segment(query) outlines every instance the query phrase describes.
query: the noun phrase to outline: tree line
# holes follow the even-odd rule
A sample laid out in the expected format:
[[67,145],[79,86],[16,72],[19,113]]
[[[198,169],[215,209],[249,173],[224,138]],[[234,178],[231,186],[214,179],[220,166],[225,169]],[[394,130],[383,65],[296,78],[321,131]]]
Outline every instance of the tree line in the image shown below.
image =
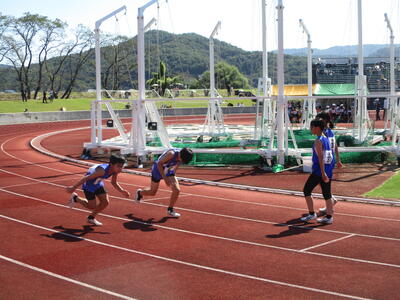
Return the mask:
[[[8,68],[0,68],[0,75],[4,79],[0,86],[18,90],[23,101],[40,97],[69,98],[73,89],[81,91],[95,87],[94,32],[88,28],[81,25],[71,29],[66,22],[35,14],[26,13],[20,18],[0,14],[0,64],[11,66],[14,72],[10,72]],[[166,83],[184,86],[188,88],[209,88],[208,39],[196,34],[173,34],[157,30],[146,32],[145,40],[146,54],[146,77],[149,89],[154,84],[163,84],[163,90]],[[109,90],[130,89],[137,87],[136,38],[108,34],[101,36],[102,87]],[[257,81],[261,74],[261,51],[245,51],[224,42],[217,41],[215,45],[216,67],[216,80],[217,88],[247,88],[257,85]],[[306,83],[306,61],[305,57],[286,56],[285,79],[287,83]],[[269,72],[272,82],[276,82],[276,54],[269,53]]]

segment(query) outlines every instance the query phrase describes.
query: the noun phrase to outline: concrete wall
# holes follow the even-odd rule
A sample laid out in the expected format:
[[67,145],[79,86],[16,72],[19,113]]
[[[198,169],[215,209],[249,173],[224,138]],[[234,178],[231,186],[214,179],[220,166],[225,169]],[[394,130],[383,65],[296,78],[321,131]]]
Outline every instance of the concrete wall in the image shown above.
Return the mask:
[[[90,120],[90,111],[66,111],[64,112],[60,111],[58,112],[38,112],[16,113],[6,113],[0,114],[0,125],[15,124],[27,123],[46,122],[77,120]],[[162,116],[173,116],[196,115],[206,115],[207,111],[207,108],[176,108],[174,109],[160,109],[159,111]],[[223,107],[223,114],[248,113],[256,113],[256,106],[251,107]],[[131,110],[119,110],[115,112],[122,118],[129,118],[131,115]],[[102,114],[103,119],[107,119],[110,118],[108,111],[103,111]]]

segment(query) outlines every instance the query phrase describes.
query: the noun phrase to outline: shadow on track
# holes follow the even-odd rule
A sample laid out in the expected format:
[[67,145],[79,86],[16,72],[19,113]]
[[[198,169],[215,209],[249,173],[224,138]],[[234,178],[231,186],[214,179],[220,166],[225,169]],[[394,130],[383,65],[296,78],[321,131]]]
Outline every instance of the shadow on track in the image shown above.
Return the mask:
[[150,232],[155,231],[158,229],[154,227],[153,228],[153,224],[161,224],[166,223],[167,220],[171,218],[174,219],[173,217],[164,217],[159,220],[155,221],[153,217],[147,220],[145,220],[141,218],[134,217],[133,214],[124,215],[133,221],[126,222],[122,225],[127,229],[132,230],[139,230],[145,232]]
[[[301,221],[300,217],[293,219],[289,220],[284,223],[275,224],[274,226],[280,227],[284,227],[288,226],[288,228],[278,234],[271,234],[264,236],[267,238],[279,238],[291,236],[300,234],[309,233],[315,228],[326,226],[326,224],[318,224]],[[305,216],[306,214],[302,215]]]
[[92,225],[84,225],[82,229],[66,228],[61,225],[53,227],[53,228],[61,231],[50,234],[41,234],[41,236],[52,238],[56,240],[63,240],[66,242],[77,242],[82,241],[84,240],[84,236],[90,233],[101,234],[110,234],[109,232],[105,232],[95,231],[94,230]]

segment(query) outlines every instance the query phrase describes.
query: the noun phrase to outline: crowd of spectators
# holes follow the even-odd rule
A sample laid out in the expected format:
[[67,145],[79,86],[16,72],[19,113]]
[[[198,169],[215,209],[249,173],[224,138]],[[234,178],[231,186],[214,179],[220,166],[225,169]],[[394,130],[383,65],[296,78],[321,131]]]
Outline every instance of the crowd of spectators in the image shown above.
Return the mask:
[[[329,114],[329,115],[331,119],[334,123],[345,123],[352,122],[352,117],[353,111],[352,113],[352,108],[348,108],[346,103],[342,103],[338,104],[332,103],[331,106],[327,105],[324,111]],[[321,106],[317,106],[317,112],[318,114],[318,110],[322,111],[322,107]]]
[[[345,123],[352,122],[352,108],[348,108],[346,103],[341,103],[337,104],[333,103],[331,105],[327,105],[324,109],[321,105],[317,105],[316,108],[317,113],[324,111],[330,115],[331,119],[334,123]],[[291,123],[301,123],[303,114],[303,111],[307,110],[307,108],[303,109],[302,105],[300,101],[296,102],[292,101],[288,101],[288,115]]]

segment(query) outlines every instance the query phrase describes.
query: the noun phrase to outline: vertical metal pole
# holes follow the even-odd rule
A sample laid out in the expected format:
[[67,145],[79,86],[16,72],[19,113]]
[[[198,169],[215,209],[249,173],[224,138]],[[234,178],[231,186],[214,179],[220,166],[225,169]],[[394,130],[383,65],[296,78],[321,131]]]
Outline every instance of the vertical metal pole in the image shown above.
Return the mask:
[[285,121],[284,115],[286,112],[286,100],[284,94],[284,56],[283,33],[283,11],[284,7],[282,3],[282,0],[278,0],[278,4],[277,8],[278,12],[278,51],[277,62],[278,84],[278,97],[277,120],[277,135],[278,157],[278,164],[284,164],[284,119]]
[[[394,46],[394,39],[393,30],[389,19],[386,13],[384,15],[387,26],[390,32],[390,95],[395,95],[395,82],[394,61],[394,55],[395,51]],[[388,105],[389,111],[387,108],[385,115],[385,129],[386,131],[388,120],[388,116],[391,123],[390,126],[393,135],[393,122],[393,107],[394,109],[396,102],[395,104],[396,98],[394,97],[389,97],[389,99],[387,99],[389,106]]]
[[266,0],[262,0],[262,46],[263,50],[262,61],[263,71],[262,69],[263,81],[263,86],[264,96],[269,96],[268,93],[267,87],[268,69],[268,59],[267,48],[266,27]]
[[[102,101],[101,94],[101,68],[100,45],[100,27],[102,23],[109,18],[117,14],[123,10],[127,10],[125,5],[121,7],[95,22],[95,51],[96,73],[96,97],[97,103],[96,101],[95,109],[92,108],[92,117],[96,114],[96,122],[91,121],[91,143],[97,142],[95,143],[100,144],[102,141],[102,114],[101,99]],[[95,123],[97,123],[97,141],[92,140],[96,138],[96,134],[94,130]]]
[[[363,57],[363,50],[362,27],[362,1],[358,0],[358,96],[365,96],[364,68]],[[366,116],[364,116],[365,112],[364,107],[366,105],[366,101],[365,97],[359,97],[357,101],[358,105],[359,121],[358,119],[359,125],[358,123],[359,129],[358,136],[361,142],[364,140],[364,120]]]
[[[312,51],[311,44],[312,46],[311,36],[302,19],[299,20],[300,25],[303,29],[307,36],[307,67],[308,89],[308,96],[311,97],[312,95]],[[306,102],[308,111],[305,120],[305,124],[303,124],[304,127],[308,127],[310,122],[311,118],[315,117],[316,113],[315,108],[315,100],[311,98],[308,98]]]
[[158,1],[156,0],[151,0],[143,6],[138,9],[138,13],[137,22],[138,26],[137,49],[138,77],[138,100],[136,104],[136,111],[132,106],[132,117],[134,120],[134,126],[131,127],[131,136],[133,136],[133,140],[131,137],[131,147],[134,148],[136,154],[140,155],[144,154],[146,145],[145,140],[145,112],[144,108],[145,90],[145,65],[144,32],[144,10],[148,7]]
[[[209,134],[214,134],[216,125],[219,121],[219,118],[217,116],[216,105],[217,105],[215,97],[215,79],[214,46],[214,37],[218,32],[221,26],[221,22],[218,21],[211,34],[209,38],[209,50],[210,72],[210,99],[208,108],[209,110],[208,126]],[[219,127],[217,124],[218,128],[219,133]]]
[[138,76],[138,100],[136,103],[135,126],[135,130],[134,134],[135,146],[134,144],[136,154],[141,155],[145,147],[144,134],[144,120],[143,116],[144,112],[145,86],[145,76],[144,69],[145,71],[144,50],[144,18],[143,14],[140,14],[140,8],[139,10],[139,14],[137,19],[138,23],[138,39],[137,46]]
[[[95,101],[95,105],[92,104],[91,133],[91,143],[93,144],[97,143],[101,143],[102,139],[101,116],[101,103]],[[98,101],[102,100],[101,95],[101,74],[100,39],[100,31],[96,23],[95,34],[95,52],[96,74],[96,100]],[[97,130],[97,135],[96,133]]]

